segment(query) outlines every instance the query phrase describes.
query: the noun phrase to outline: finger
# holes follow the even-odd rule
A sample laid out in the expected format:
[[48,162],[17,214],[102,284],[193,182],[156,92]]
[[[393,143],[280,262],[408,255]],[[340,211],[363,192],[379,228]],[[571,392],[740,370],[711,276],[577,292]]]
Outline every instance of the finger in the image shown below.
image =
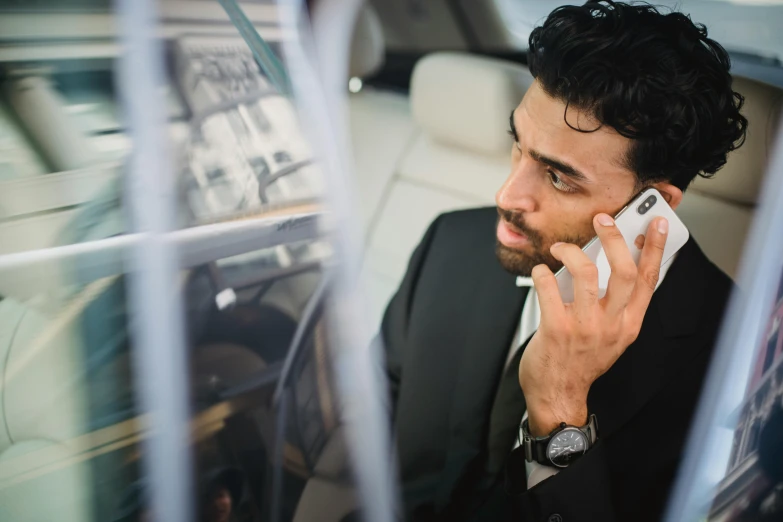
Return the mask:
[[645,238],[643,234],[639,234],[636,238],[634,242],[635,247],[639,250],[641,251],[643,249],[644,245]]
[[555,325],[559,323],[563,317],[565,308],[560,295],[556,278],[550,269],[545,264],[541,264],[534,267],[531,274],[537,295],[541,312],[541,321],[550,324]]
[[602,213],[595,216],[593,224],[606,255],[611,271],[605,296],[603,300],[604,306],[609,314],[620,314],[630,301],[636,281],[637,273],[637,268],[630,251],[622,234],[612,218],[608,215]]
[[578,246],[566,243],[557,243],[550,248],[550,252],[557,260],[561,261],[571,274],[574,281],[574,301],[573,305],[576,313],[587,317],[591,314],[598,299],[598,270],[595,264]]
[[638,319],[643,317],[658,283],[661,263],[668,233],[668,221],[664,218],[655,218],[648,227],[643,248],[639,262],[637,278],[633,293],[628,308]]

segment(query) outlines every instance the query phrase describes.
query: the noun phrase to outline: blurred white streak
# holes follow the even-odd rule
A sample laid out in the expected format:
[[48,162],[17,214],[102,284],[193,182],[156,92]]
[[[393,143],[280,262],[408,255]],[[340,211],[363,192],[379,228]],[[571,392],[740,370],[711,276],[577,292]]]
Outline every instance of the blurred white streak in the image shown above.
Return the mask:
[[[49,290],[53,281],[64,280],[81,285],[106,277],[122,274],[126,269],[126,261],[134,250],[148,240],[144,233],[135,233],[82,243],[22,252],[0,256],[0,295],[12,296],[18,299],[26,299]],[[321,212],[303,212],[295,214],[248,219],[199,226],[172,232],[167,234],[178,255],[177,260],[181,269],[190,268],[215,260],[273,247],[287,243],[315,239],[321,234]]]
[[393,458],[385,383],[386,379],[378,359],[380,354],[366,346],[363,341],[371,337],[364,298],[358,284],[361,246],[346,128],[346,94],[345,83],[348,76],[349,49],[355,21],[361,4],[361,0],[323,0],[317,3],[313,17],[313,41],[309,41],[309,33],[301,17],[304,5],[300,2],[282,2],[279,7],[283,30],[298,31],[298,38],[283,41],[283,47],[292,80],[302,124],[316,150],[327,180],[327,198],[335,232],[332,237],[336,253],[335,282],[327,310],[329,314],[338,390],[343,407],[343,419],[365,521],[392,522],[397,502],[395,463]]
[[165,84],[162,47],[156,36],[157,15],[154,0],[117,0],[122,50],[118,70],[122,106],[134,145],[125,181],[124,201],[134,232],[142,233],[131,252],[129,260],[129,282],[130,318],[134,372],[134,389],[143,414],[149,414],[150,432],[143,442],[142,461],[153,520],[159,522],[187,522],[192,520],[191,471],[188,418],[187,371],[184,337],[184,313],[178,290],[178,255],[175,243],[168,234],[173,228],[177,202],[174,171],[168,157],[164,100],[158,89]]

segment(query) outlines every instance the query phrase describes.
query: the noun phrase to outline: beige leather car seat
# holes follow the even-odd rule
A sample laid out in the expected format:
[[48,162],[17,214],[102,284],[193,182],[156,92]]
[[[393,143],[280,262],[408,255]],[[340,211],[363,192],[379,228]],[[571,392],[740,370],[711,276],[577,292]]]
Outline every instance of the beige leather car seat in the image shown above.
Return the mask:
[[726,165],[710,179],[698,177],[687,190],[677,213],[706,254],[715,264],[732,277],[736,277],[748,229],[751,225],[758,196],[780,120],[783,103],[783,90],[750,79],[735,77],[733,89],[745,96],[745,103],[742,112],[749,121],[746,140],[743,146],[729,154]]
[[[348,128],[350,133],[354,163],[354,173],[358,197],[358,208],[362,232],[367,233],[394,175],[397,164],[415,132],[415,127],[410,114],[408,97],[401,93],[364,86],[359,92],[350,94],[348,100]],[[352,82],[369,77],[378,71],[384,63],[385,53],[384,37],[380,22],[375,11],[369,4],[365,4],[358,15],[352,42],[349,70]]]
[[[509,174],[511,141],[507,133],[510,112],[516,107],[533,79],[525,67],[505,61],[452,52],[441,52],[426,56],[417,63],[412,77],[410,93],[410,110],[415,128],[406,146],[398,156],[384,194],[369,225],[362,279],[370,299],[374,327],[378,323],[384,307],[401,280],[410,255],[431,221],[441,213],[456,209],[492,205],[495,193]],[[383,125],[375,128],[375,146],[384,147]],[[366,153],[360,140],[354,139],[354,154],[359,159]]]

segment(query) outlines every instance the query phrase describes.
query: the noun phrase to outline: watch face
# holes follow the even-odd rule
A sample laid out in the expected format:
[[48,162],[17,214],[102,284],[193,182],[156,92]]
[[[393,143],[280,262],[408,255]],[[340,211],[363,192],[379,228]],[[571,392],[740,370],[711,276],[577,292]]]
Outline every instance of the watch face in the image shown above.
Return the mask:
[[554,466],[561,467],[567,467],[568,465],[586,452],[588,448],[587,436],[582,432],[575,428],[567,428],[554,436],[550,441],[547,447],[547,457]]

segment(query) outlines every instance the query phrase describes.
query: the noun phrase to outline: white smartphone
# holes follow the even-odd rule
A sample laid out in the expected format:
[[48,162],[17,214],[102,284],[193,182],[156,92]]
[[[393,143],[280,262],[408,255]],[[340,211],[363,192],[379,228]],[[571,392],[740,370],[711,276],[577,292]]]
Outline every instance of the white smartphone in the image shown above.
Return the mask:
[[[669,231],[661,263],[662,267],[671,261],[673,256],[687,241],[690,233],[662,196],[656,189],[651,188],[643,191],[619,212],[615,217],[615,223],[623,236],[637,266],[641,255],[641,250],[635,246],[635,240],[640,234],[645,235],[648,227],[652,220],[658,217],[665,217],[669,224]],[[592,261],[597,264],[599,276],[599,297],[604,297],[611,272],[605,252],[597,235],[582,249]],[[555,274],[563,302],[568,303],[574,301],[573,277],[564,266]]]

